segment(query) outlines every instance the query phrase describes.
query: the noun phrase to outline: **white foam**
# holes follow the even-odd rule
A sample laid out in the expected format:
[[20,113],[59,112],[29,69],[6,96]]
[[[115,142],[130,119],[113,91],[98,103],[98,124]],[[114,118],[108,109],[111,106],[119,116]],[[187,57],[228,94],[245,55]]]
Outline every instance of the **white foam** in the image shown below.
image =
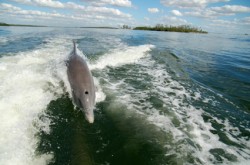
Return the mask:
[[[233,134],[236,136],[240,133],[239,129],[232,127],[229,121],[221,121],[211,115],[209,116],[225,126],[225,134],[230,140],[247,147],[244,150],[237,147],[225,144],[219,140],[219,136],[211,132],[210,130],[214,130],[210,122],[205,122],[202,116],[206,112],[200,108],[196,108],[192,103],[193,101],[208,102],[217,102],[212,96],[206,99],[198,89],[195,91],[184,86],[172,78],[170,74],[166,72],[165,66],[154,62],[149,55],[136,63],[136,65],[141,65],[140,72],[147,74],[151,77],[152,87],[139,92],[135,89],[131,88],[130,84],[126,84],[126,82],[122,80],[118,80],[118,83],[110,83],[111,87],[109,88],[115,91],[120,91],[121,95],[118,94],[119,101],[127,105],[127,108],[138,111],[144,115],[146,115],[148,121],[165,131],[173,135],[174,145],[179,145],[174,147],[167,144],[165,146],[169,153],[181,154],[177,157],[184,158],[186,154],[191,154],[193,158],[197,158],[205,164],[209,162],[210,165],[217,161],[210,152],[211,149],[221,148],[228,154],[234,154],[240,162],[250,158],[249,150],[249,142],[248,145],[246,139],[240,138],[235,138],[229,130],[234,130]],[[164,105],[163,106],[166,111],[168,111],[168,115],[159,112],[159,110],[153,107],[150,102],[146,101],[151,95],[151,93],[157,93],[159,99],[163,101]],[[187,144],[182,144],[185,139],[192,141],[193,145]],[[174,118],[178,119],[179,126],[174,125],[172,119]],[[230,164],[230,161],[224,158],[223,163]],[[134,104],[134,102],[139,103],[139,100],[144,100],[144,102],[140,102],[140,104]],[[178,148],[177,153],[174,149]]]
[[99,80],[98,79],[94,77],[94,83],[96,87],[96,102],[100,102],[105,100],[106,96],[101,87],[99,83]]
[[[147,52],[151,50],[155,46],[151,45],[131,46],[126,46],[122,44],[119,45],[120,48],[114,49],[108,54],[106,54],[101,57],[93,64],[91,64],[83,53],[78,49],[77,48],[77,53],[84,58],[87,62],[91,70],[98,69],[102,69],[108,66],[118,66],[122,65],[136,62],[141,58],[147,55]],[[104,100],[105,100],[106,96],[102,90],[102,89],[97,78],[94,78],[95,83],[96,87],[96,102],[100,102]]]
[[[178,129],[182,132],[183,136],[179,137],[180,133],[172,129],[170,129],[175,138],[176,141],[182,140],[184,138],[189,138],[197,145],[201,147],[201,149],[195,148],[190,148],[190,152],[192,152],[194,157],[198,158],[205,163],[211,161],[211,160],[216,161],[213,157],[210,152],[211,149],[220,148],[224,149],[227,153],[235,155],[239,161],[243,161],[246,158],[250,158],[250,155],[246,155],[238,147],[232,146],[225,144],[219,140],[219,136],[212,133],[209,131],[214,129],[210,122],[205,122],[202,116],[205,113],[204,110],[194,107],[190,101],[191,100],[199,100],[203,102],[207,102],[207,99],[202,97],[202,93],[198,91],[192,91],[188,89],[175,80],[173,80],[169,74],[165,71],[164,66],[160,66],[158,63],[158,66],[153,68],[152,67],[147,71],[153,78],[154,89],[150,90],[157,93],[161,95],[160,99],[166,104],[170,106],[175,115],[181,123],[182,123]],[[239,144],[249,147],[243,139],[236,138],[232,136],[229,132],[229,130],[234,130],[234,136],[240,134],[239,130],[231,125],[228,120],[227,120],[222,123],[225,127],[225,133],[230,140]],[[162,121],[164,117],[167,122],[168,117],[160,114],[153,113],[149,116],[149,120],[159,126],[159,122],[163,122]],[[169,125],[164,125],[164,124],[160,126],[166,130]],[[225,158],[224,163],[230,163]],[[165,78],[171,83],[164,82]],[[168,93],[175,93],[175,95],[168,95]],[[152,121],[152,115],[154,116],[155,120]],[[153,66],[153,61],[150,66]],[[158,74],[155,74],[157,70]],[[154,109],[150,111],[155,111]],[[211,117],[215,119],[212,115]]]
[[111,52],[104,55],[100,57],[96,63],[91,65],[90,68],[93,69],[102,69],[106,67],[107,66],[117,66],[125,64],[133,63],[138,61],[138,60],[148,54],[146,53],[155,47],[152,45],[142,45],[140,46],[128,46],[121,48],[112,50]]
[[58,39],[54,40],[50,39],[48,44],[36,50],[19,53],[0,58],[0,75],[1,79],[0,84],[0,122],[1,120],[0,129],[0,164],[9,165],[17,164],[22,165],[36,164],[38,165],[46,164],[53,158],[53,154],[51,153],[40,155],[35,155],[36,146],[39,139],[35,136],[39,129],[42,129],[49,133],[49,129],[50,121],[40,121],[38,118],[39,114],[45,110],[50,101],[54,99],[63,92],[59,82],[67,78],[65,74],[66,70],[64,63],[64,61],[69,51],[65,45],[66,41]]
[[232,163],[229,164],[231,165],[249,165],[250,164],[250,160],[244,160],[244,161]]

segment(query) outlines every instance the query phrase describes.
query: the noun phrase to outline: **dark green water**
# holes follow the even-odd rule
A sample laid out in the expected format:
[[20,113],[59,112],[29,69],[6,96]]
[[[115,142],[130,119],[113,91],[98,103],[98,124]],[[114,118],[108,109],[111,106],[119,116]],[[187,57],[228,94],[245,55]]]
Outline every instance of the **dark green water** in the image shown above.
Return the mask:
[[[250,157],[250,118],[249,111],[250,95],[249,40],[249,36],[228,36],[220,34],[194,34],[151,32],[120,30],[76,29],[72,30],[66,29],[34,28],[21,29],[17,27],[5,27],[0,30],[1,43],[0,60],[1,91],[0,110],[2,112],[0,130],[1,135],[0,164],[43,164],[60,165],[95,164],[126,165],[130,164],[153,165],[169,164],[173,165],[192,164],[248,164]],[[97,87],[97,95],[94,124],[87,124],[81,111],[73,105],[64,62],[72,49],[72,39],[76,40],[79,54],[87,59]]]

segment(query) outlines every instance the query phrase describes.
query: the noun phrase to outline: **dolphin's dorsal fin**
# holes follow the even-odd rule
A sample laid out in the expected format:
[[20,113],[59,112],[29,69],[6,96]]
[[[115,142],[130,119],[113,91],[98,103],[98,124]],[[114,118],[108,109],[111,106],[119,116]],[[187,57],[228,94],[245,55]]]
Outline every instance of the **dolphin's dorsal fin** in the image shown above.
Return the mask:
[[73,41],[73,47],[74,45],[73,51],[75,55],[76,53],[76,43],[74,39]]

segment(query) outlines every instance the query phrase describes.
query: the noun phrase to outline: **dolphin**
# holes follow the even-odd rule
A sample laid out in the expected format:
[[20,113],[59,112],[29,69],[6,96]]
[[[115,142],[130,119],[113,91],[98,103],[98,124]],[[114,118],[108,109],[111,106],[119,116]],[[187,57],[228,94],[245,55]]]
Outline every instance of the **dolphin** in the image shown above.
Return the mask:
[[91,73],[85,60],[77,54],[76,49],[76,45],[74,41],[73,42],[74,46],[73,50],[70,54],[68,60],[66,61],[68,78],[71,88],[72,92],[73,102],[82,110],[85,115],[86,120],[90,123],[94,123],[94,112],[93,112],[95,104],[95,88],[93,78]]

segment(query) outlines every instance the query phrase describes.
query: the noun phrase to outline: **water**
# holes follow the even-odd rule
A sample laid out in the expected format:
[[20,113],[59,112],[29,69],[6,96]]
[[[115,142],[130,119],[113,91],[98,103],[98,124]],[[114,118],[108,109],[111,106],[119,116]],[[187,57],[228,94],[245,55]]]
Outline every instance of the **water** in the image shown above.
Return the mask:
[[[249,164],[250,156],[250,60],[250,37],[246,35],[198,34],[98,29],[7,27],[0,27],[0,34],[0,122],[0,164],[7,165],[17,164],[22,165],[36,164],[40,165],[45,164],[55,165],[82,164],[124,165],[131,164],[156,165],[169,164],[173,165],[192,164]],[[93,74],[97,91],[97,95],[94,124],[88,124],[79,109],[73,107],[66,71],[65,61],[73,47],[72,42],[73,38],[77,42],[79,54],[86,59]]]

